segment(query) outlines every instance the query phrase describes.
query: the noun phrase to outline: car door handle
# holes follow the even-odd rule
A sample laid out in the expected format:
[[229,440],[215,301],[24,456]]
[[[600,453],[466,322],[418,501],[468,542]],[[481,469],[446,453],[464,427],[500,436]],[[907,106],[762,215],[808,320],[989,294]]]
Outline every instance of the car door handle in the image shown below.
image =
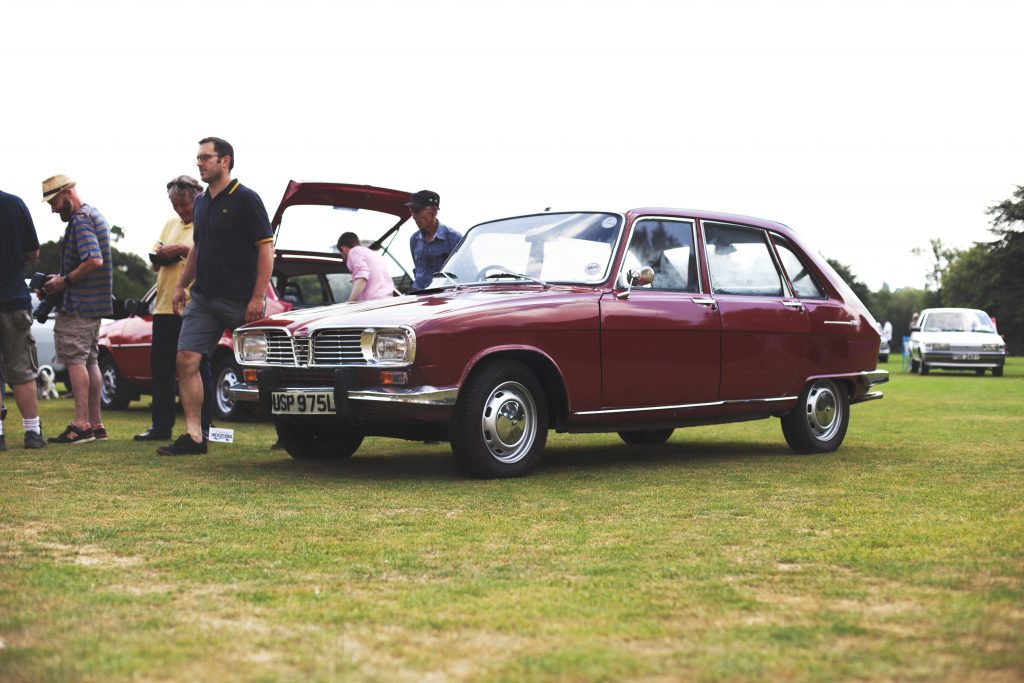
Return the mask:
[[786,300],[781,302],[786,307],[795,309],[802,310],[803,306],[802,302],[798,301],[792,301]]
[[710,306],[712,310],[717,310],[717,302],[715,299],[708,297],[692,297],[692,302],[696,304],[706,306]]

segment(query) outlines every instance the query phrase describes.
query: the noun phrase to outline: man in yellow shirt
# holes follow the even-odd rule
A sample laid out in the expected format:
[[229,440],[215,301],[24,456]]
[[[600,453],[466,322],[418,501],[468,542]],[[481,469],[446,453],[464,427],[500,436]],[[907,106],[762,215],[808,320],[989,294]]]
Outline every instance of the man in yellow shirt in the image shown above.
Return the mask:
[[[152,427],[134,437],[135,441],[165,441],[170,439],[175,420],[176,370],[177,343],[183,319],[174,312],[172,301],[178,281],[193,243],[193,206],[195,198],[203,190],[199,182],[187,174],[175,178],[167,184],[168,197],[177,216],[166,223],[150,257],[153,269],[157,272],[157,292],[152,305],[152,339],[151,360],[152,382]],[[212,379],[208,359],[199,365],[204,391],[202,417],[203,431],[207,432],[211,421],[212,399]]]

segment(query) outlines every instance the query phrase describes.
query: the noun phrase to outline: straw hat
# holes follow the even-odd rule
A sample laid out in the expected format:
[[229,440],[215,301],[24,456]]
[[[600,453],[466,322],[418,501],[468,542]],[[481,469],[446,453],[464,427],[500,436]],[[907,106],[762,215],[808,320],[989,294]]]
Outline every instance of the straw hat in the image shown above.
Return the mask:
[[42,183],[43,201],[48,202],[56,197],[61,191],[75,187],[76,182],[66,175],[60,174],[46,179]]

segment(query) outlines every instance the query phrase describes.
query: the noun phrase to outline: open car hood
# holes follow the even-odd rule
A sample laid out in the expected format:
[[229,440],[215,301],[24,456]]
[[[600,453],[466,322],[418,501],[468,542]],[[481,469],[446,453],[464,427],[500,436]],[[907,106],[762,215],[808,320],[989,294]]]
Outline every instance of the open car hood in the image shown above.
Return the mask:
[[395,223],[383,234],[373,236],[374,241],[371,248],[378,248],[383,241],[401,227],[410,217],[409,209],[404,206],[411,196],[410,192],[364,185],[324,182],[302,182],[290,180],[271,222],[276,240],[285,210],[290,207],[300,205],[318,205],[379,212],[394,215]]

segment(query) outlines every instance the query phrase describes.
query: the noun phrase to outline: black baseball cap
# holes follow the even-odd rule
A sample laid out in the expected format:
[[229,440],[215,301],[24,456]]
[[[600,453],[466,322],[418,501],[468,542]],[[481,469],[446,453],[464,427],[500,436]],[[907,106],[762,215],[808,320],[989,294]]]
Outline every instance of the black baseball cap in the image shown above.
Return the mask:
[[410,201],[405,204],[406,207],[417,208],[421,208],[431,206],[439,208],[439,195],[433,191],[425,190],[421,190],[411,195]]

